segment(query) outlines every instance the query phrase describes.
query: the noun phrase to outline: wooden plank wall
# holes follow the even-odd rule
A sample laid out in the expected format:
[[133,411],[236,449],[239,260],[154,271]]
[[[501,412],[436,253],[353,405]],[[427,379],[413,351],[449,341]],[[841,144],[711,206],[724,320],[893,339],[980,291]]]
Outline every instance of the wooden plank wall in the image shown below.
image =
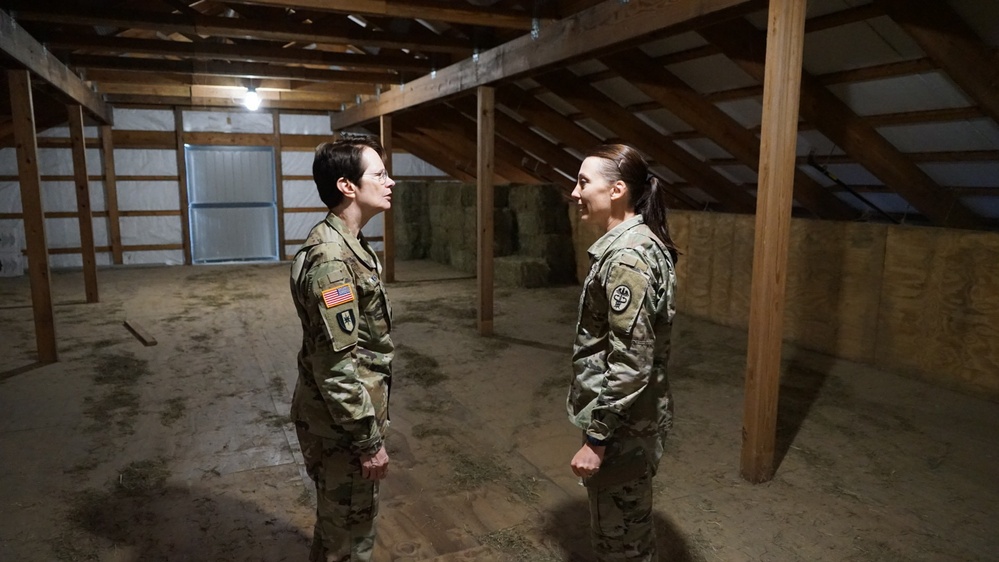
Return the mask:
[[[999,401],[999,233],[793,219],[790,243],[784,331],[785,340],[813,350],[917,377],[944,386]],[[753,235],[752,216],[674,210],[670,216],[670,229],[682,253],[677,269],[680,312],[739,329],[747,329]]]

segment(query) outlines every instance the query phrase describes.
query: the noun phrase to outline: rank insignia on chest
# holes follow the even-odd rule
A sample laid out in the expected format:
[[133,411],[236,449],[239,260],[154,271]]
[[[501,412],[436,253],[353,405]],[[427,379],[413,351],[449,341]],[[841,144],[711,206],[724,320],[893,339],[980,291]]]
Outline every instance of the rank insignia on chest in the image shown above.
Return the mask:
[[353,311],[354,310],[348,309],[337,314],[337,323],[344,332],[349,334],[353,332],[355,325],[355,319]]
[[631,298],[631,291],[627,286],[622,284],[617,286],[613,291],[611,297],[611,309],[616,312],[623,312],[627,307]]
[[349,284],[343,284],[323,291],[322,296],[326,308],[330,308],[350,302],[354,300],[354,295],[352,288]]

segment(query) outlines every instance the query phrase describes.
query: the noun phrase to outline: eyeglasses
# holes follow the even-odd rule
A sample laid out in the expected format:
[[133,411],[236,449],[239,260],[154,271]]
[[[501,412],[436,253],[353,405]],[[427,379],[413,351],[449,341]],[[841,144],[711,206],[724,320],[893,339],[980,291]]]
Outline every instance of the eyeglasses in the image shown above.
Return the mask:
[[389,176],[387,170],[383,169],[378,173],[364,174],[362,175],[374,177],[380,184],[384,185],[388,182]]

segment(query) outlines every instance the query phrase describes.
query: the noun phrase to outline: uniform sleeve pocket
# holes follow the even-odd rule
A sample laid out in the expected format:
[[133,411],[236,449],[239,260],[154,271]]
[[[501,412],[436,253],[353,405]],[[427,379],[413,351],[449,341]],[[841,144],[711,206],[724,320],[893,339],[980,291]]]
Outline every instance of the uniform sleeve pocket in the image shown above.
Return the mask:
[[338,352],[355,345],[358,340],[358,306],[354,287],[349,283],[342,281],[321,289],[318,305],[319,313],[324,323],[325,329],[334,351]]

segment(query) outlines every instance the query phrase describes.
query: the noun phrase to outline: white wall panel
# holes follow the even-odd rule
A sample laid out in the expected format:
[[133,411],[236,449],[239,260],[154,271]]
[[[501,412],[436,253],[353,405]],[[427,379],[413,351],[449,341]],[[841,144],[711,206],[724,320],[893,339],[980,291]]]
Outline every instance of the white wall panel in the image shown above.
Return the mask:
[[[38,153],[40,175],[67,175],[71,176],[75,173],[71,149],[65,148],[39,148]],[[85,150],[88,175],[98,175],[102,173],[103,167],[100,149],[90,148]],[[15,168],[14,174],[18,173]]]
[[328,115],[311,115],[289,114],[280,114],[279,119],[280,133],[285,134],[332,135],[330,119]]
[[663,134],[673,133],[692,130],[691,126],[667,110],[663,108],[635,113],[636,116],[644,122]]
[[173,150],[135,149],[114,149],[116,176],[160,176],[177,175],[177,153]]
[[237,203],[274,202],[275,196],[273,149],[264,149],[215,147],[210,149],[187,148],[187,166],[189,177],[190,204],[219,203]]
[[79,247],[81,244],[80,239],[79,224],[76,218],[45,218],[46,241],[49,248],[64,248]]
[[285,238],[291,240],[298,240],[306,238],[313,226],[325,219],[327,213],[319,212],[311,213],[286,213],[284,222],[285,230]]
[[125,251],[123,254],[123,263],[128,264],[152,264],[175,265],[180,265],[184,263],[184,255],[182,250],[158,250],[156,251]]
[[183,111],[183,131],[188,132],[219,132],[242,133],[273,133],[273,119],[270,113],[232,111]]
[[283,150],[281,155],[282,159],[282,173],[285,175],[303,175],[312,176],[312,166],[314,158],[314,151],[297,151]]
[[18,213],[22,212],[20,193],[20,186],[19,182],[6,182],[0,182],[0,213]]
[[176,211],[180,209],[179,183],[175,181],[122,181],[117,183],[118,205],[119,210],[125,211],[142,210],[169,210]]
[[[69,127],[54,127],[37,133],[37,136],[41,138],[70,138]],[[92,126],[84,126],[84,136],[92,138],[99,136],[99,128]]]
[[392,177],[423,176],[437,176],[446,177],[447,173],[431,165],[425,161],[409,153],[394,153],[392,156]]
[[140,216],[136,217],[120,217],[121,240],[123,245],[176,244],[182,243],[181,220],[179,216]]
[[119,130],[167,131],[176,131],[175,125],[174,112],[169,110],[130,109],[114,108],[114,129]]
[[984,150],[992,150],[999,149],[999,126],[987,118],[974,120],[881,127],[878,131],[902,152],[922,152]]
[[754,128],[760,126],[762,119],[762,105],[760,97],[743,99],[720,102],[716,104],[717,107],[741,124],[744,128]]
[[989,218],[999,218],[999,190],[997,190],[996,196],[977,196],[960,198],[962,202],[976,213]]
[[[999,162],[940,162],[919,164],[920,168],[939,184],[943,186],[968,187],[999,187]],[[999,195],[998,188],[996,194]]]
[[319,197],[317,192],[315,183],[313,181],[299,180],[287,180],[283,182],[283,207],[288,208],[319,207],[325,206]]
[[751,183],[756,183],[758,179],[756,172],[748,166],[739,164],[740,165],[713,166],[714,170],[734,183],[738,184]]
[[856,22],[807,34],[804,45],[803,66],[809,73],[820,74],[865,67],[919,58],[924,55],[916,43],[886,16],[878,18]]
[[695,90],[701,93],[709,93],[755,85],[759,83],[723,54],[717,54],[693,60],[669,65],[668,69]]

